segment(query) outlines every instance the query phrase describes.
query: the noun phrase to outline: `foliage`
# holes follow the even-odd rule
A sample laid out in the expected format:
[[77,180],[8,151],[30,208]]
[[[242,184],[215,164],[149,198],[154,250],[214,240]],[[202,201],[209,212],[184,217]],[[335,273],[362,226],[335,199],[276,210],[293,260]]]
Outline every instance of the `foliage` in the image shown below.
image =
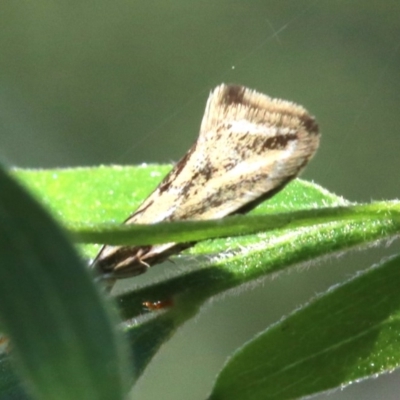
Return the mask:
[[[108,303],[53,220],[7,175],[1,175],[0,218],[0,237],[1,283],[0,319],[3,329],[10,338],[18,377],[13,373],[8,352],[2,355],[0,387],[0,398],[30,398],[26,393],[41,399],[57,392],[57,398],[74,399],[81,398],[124,398],[127,382],[135,383],[159,348],[186,321],[194,316],[205,302],[217,295],[296,265],[309,265],[334,254],[390,240],[398,235],[400,228],[400,202],[383,202],[367,204],[352,204],[314,184],[299,180],[294,181],[283,191],[248,215],[198,223],[186,222],[125,227],[115,223],[126,218],[167,171],[169,166],[142,166],[138,167],[107,167],[38,171],[18,170],[12,172],[68,231],[71,239],[81,243],[80,251],[87,258],[93,257],[97,249],[92,243],[128,243],[137,244],[204,240],[175,259],[196,258],[196,269],[180,269],[173,277],[138,288],[133,285],[127,292],[114,296],[114,304],[123,320],[136,322],[124,325],[125,338],[120,337]],[[210,399],[286,399],[304,396],[342,386],[398,367],[400,358],[399,328],[400,293],[397,289],[400,281],[400,257],[393,257],[322,294],[252,339],[234,353],[217,378]],[[132,373],[124,360],[124,339],[128,339]],[[160,302],[170,305],[158,312],[142,305]]]

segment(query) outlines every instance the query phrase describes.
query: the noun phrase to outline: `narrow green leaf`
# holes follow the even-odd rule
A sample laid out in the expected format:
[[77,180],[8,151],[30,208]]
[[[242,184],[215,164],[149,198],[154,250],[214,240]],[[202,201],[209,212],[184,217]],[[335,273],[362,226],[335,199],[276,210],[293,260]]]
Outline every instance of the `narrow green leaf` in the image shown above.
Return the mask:
[[11,339],[13,357],[29,392],[37,399],[77,400],[82,399],[122,399],[127,391],[126,383],[127,365],[122,336],[116,329],[116,318],[92,282],[92,278],[61,231],[43,209],[18,185],[0,169],[0,321],[2,327]]
[[113,245],[143,245],[174,242],[190,242],[214,238],[233,236],[240,236],[280,229],[291,230],[342,221],[353,222],[362,221],[371,223],[389,218],[396,221],[400,225],[400,202],[381,202],[369,204],[325,208],[264,215],[232,216],[217,220],[197,221],[186,221],[166,222],[149,225],[124,225],[118,224],[102,225],[76,226],[69,230],[77,241],[85,243],[105,243]]
[[[204,301],[225,291],[287,269],[292,266],[312,262],[320,257],[356,248],[363,248],[369,245],[373,245],[380,240],[388,240],[399,234],[400,226],[396,214],[381,212],[372,220],[350,222],[346,220],[317,225],[293,230],[282,230],[235,238],[213,240],[197,245],[193,252],[202,251],[204,247],[213,249],[215,253],[199,260],[197,268],[188,268],[178,276],[144,287],[125,293],[118,297],[118,302],[124,319],[130,319],[143,312],[143,302],[179,298],[199,307]],[[193,257],[181,255],[175,258],[175,264],[184,264]],[[170,263],[171,268],[177,267]]]
[[358,276],[339,287],[335,287],[253,339],[236,352],[228,362],[218,377],[209,400],[238,399],[242,400],[273,399],[280,400],[298,398],[349,384],[360,379],[398,368],[400,363],[400,257],[398,256]]

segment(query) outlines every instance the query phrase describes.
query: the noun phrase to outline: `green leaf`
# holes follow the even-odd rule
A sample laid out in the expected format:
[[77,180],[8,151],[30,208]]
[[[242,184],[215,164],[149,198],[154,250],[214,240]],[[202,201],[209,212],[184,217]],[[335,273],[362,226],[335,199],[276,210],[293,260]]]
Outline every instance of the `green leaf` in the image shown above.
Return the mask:
[[[320,210],[316,210],[315,223],[305,228],[285,229],[254,235],[209,241],[198,244],[192,253],[199,252],[204,248],[213,249],[215,253],[199,259],[197,268],[187,268],[177,276],[125,293],[118,297],[121,311],[124,319],[131,319],[143,311],[143,302],[176,298],[185,299],[185,304],[191,303],[198,308],[204,301],[225,291],[253,281],[296,265],[312,262],[323,256],[369,245],[375,245],[378,240],[389,240],[400,233],[399,202],[378,203],[367,206],[354,206],[348,209],[348,214],[334,222],[323,223],[325,215],[317,216]],[[193,257],[181,255],[175,259],[176,269],[193,261]],[[317,223],[319,217],[323,218],[321,223]],[[347,219],[348,215],[352,215],[352,219]]]
[[[153,318],[139,320],[128,328],[136,374],[140,374],[162,344],[188,319],[194,316],[205,301],[221,293],[301,263],[308,263],[322,256],[375,243],[379,240],[389,240],[400,232],[399,202],[384,202],[365,205],[352,205],[315,184],[296,179],[272,199],[262,204],[248,216],[232,217],[217,221],[193,222],[181,222],[148,226],[118,227],[95,226],[82,235],[98,235],[108,242],[121,240],[131,243],[150,242],[192,237],[198,238],[225,236],[229,234],[259,233],[200,242],[193,248],[173,260],[179,266],[169,265],[171,276],[176,270],[175,277],[143,287],[136,287],[117,298],[123,318],[128,320],[144,313],[144,302],[172,301],[174,306]],[[74,232],[82,234],[82,223],[75,224],[72,215],[79,214],[77,207],[81,211],[84,223],[125,219],[156,185],[166,171],[165,167],[145,166],[139,167],[120,167],[32,172],[18,171],[18,175],[42,195],[46,203],[58,205],[59,212],[67,226],[75,226]],[[54,196],[59,192],[67,191],[71,196],[67,199]],[[206,255],[193,261],[193,256],[199,256]],[[190,263],[196,267],[187,268]],[[86,254],[93,255],[90,249]]]
[[340,286],[333,288],[256,337],[236,352],[228,362],[218,377],[209,400],[239,399],[241,400],[274,399],[280,400],[298,398],[352,383],[360,379],[394,369],[400,366],[400,257],[398,256],[373,268]]
[[[0,169],[0,320],[2,328],[11,339],[12,347],[11,353],[29,392],[36,398],[69,400],[86,399],[122,399],[127,389],[127,364],[123,337],[115,328],[117,321],[114,314],[93,283],[92,278],[63,233],[44,210],[18,185]],[[2,383],[7,382],[3,375]]]
[[[247,235],[203,241],[187,252],[193,255],[207,254],[206,258],[199,259],[196,270],[172,267],[171,272],[177,270],[178,276],[144,287],[131,290],[117,298],[123,318],[129,319],[144,313],[144,303],[162,301],[173,302],[174,306],[149,319],[141,319],[126,329],[131,342],[131,354],[135,364],[135,372],[138,377],[159,348],[185,321],[194,316],[205,301],[223,292],[300,263],[310,262],[322,256],[374,243],[378,240],[389,240],[400,232],[400,202],[384,202],[365,205],[352,205],[316,185],[299,180],[293,182],[271,200],[260,205],[251,215],[232,217],[217,221],[193,222],[182,222],[129,227],[94,225],[88,229],[84,224],[94,224],[99,221],[123,221],[156,185],[166,171],[165,167],[149,167],[83,169],[17,173],[51,206],[71,229],[72,234],[88,241],[97,240],[113,243],[152,243],[160,241],[199,239],[231,235]],[[187,266],[189,256],[182,255],[175,258],[175,262]],[[69,199],[58,196],[59,192],[69,193]],[[94,255],[90,248],[87,254]],[[77,222],[80,213],[83,217]]]
[[[269,235],[258,234],[258,243],[251,237],[254,243],[237,249],[208,257],[198,262],[197,268],[186,268],[191,258],[183,256],[177,259],[175,268],[186,271],[175,277],[130,291],[117,297],[123,319],[129,319],[144,313],[144,302],[172,301],[174,306],[150,320],[139,320],[135,325],[130,327],[130,333],[137,374],[141,373],[162,344],[166,340],[187,320],[195,315],[204,303],[211,298],[227,291],[258,280],[269,275],[286,269],[294,265],[306,265],[321,256],[332,254],[362,245],[373,244],[380,239],[393,237],[400,229],[398,221],[389,214],[381,213],[381,220],[363,222],[359,221],[349,224],[348,221],[327,224],[291,231],[274,232]],[[151,336],[147,332],[153,332]],[[239,240],[244,238],[234,238]]]

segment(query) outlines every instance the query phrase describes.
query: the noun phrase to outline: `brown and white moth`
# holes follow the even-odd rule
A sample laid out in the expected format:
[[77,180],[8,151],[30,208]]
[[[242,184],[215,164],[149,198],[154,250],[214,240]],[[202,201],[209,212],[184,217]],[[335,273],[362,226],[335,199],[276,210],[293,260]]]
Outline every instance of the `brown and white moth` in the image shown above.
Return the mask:
[[[198,138],[192,147],[143,203],[124,223],[129,224],[151,224],[163,221],[219,219],[229,215],[248,212],[261,202],[275,194],[299,174],[316,152],[320,137],[316,121],[303,107],[288,101],[272,98],[242,86],[222,84],[212,91],[208,99]],[[92,265],[98,272],[110,279],[124,278],[144,273],[148,267],[160,262],[195,243],[167,243],[167,244],[143,246],[103,246]]]

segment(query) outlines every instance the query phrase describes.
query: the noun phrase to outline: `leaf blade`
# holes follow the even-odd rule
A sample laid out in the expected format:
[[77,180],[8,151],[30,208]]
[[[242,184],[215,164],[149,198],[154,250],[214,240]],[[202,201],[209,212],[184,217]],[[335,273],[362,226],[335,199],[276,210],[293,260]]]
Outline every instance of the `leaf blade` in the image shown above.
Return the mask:
[[231,357],[219,375],[209,400],[235,399],[286,399],[299,398],[345,385],[366,377],[388,371],[400,366],[400,295],[398,290],[400,279],[400,256],[384,263],[378,268],[372,268],[342,285],[328,291],[280,322],[261,333],[246,344]]
[[0,320],[5,331],[11,337],[13,345],[12,353],[31,391],[38,398],[51,400],[56,392],[59,399],[121,399],[126,390],[125,372],[126,364],[121,353],[121,336],[115,330],[115,317],[96,289],[88,272],[61,231],[44,210],[35,203],[7,174],[0,170],[0,265]]

